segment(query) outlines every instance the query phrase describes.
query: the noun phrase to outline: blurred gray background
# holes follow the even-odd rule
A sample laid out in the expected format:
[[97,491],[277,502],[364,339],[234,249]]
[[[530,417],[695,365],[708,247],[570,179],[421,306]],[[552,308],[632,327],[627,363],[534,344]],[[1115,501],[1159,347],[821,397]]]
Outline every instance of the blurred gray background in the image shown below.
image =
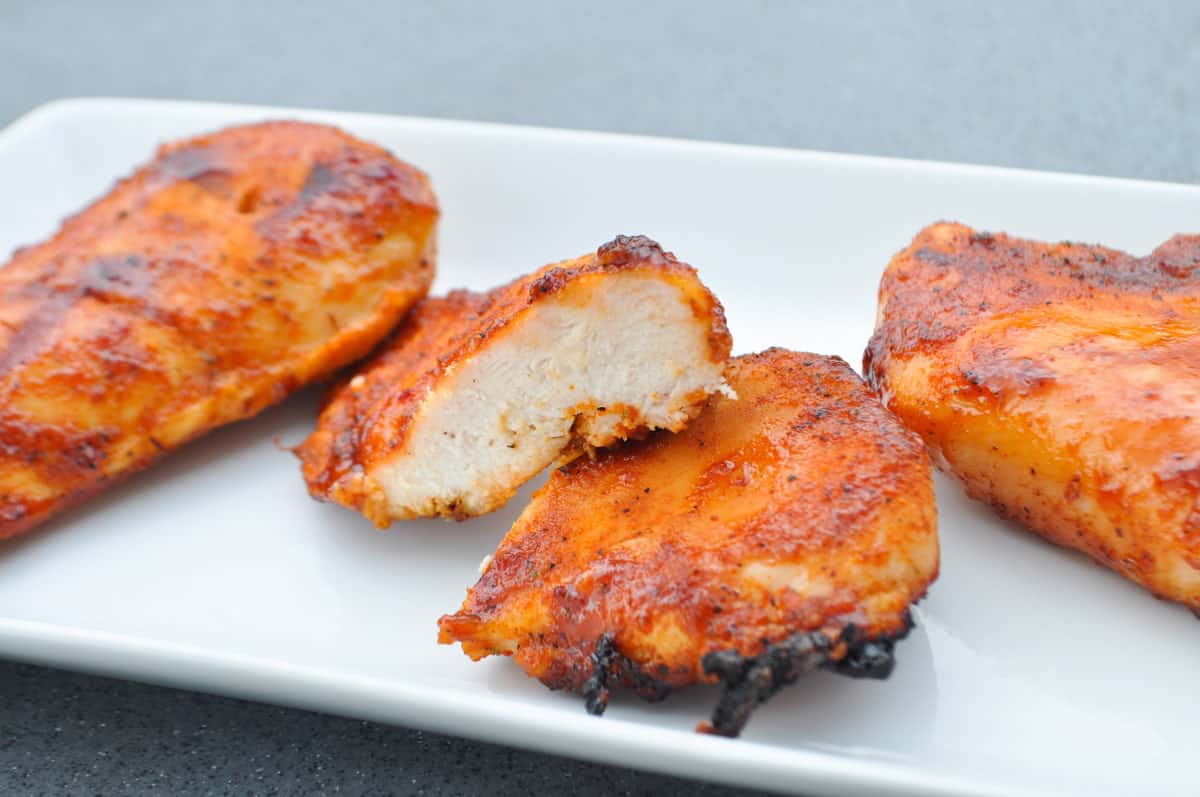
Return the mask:
[[[304,3],[299,0],[81,3],[0,0],[0,125],[53,98],[88,95],[206,99],[546,125],[1190,182],[1200,177],[1200,4],[1192,2],[726,2],[531,2],[412,4],[393,2]],[[731,790],[384,726],[0,661],[0,794],[276,793],[519,794],[733,794]]]

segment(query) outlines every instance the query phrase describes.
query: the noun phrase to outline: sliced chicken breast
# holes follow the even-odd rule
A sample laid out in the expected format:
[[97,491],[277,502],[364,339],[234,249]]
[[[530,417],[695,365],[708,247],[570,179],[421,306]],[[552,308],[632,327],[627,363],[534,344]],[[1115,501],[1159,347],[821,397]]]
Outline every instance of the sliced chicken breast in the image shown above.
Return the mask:
[[503,505],[522,484],[556,461],[656,429],[680,430],[702,407],[708,395],[724,387],[722,372],[731,344],[721,306],[692,270],[645,237],[619,237],[590,255],[551,265],[487,293],[460,291],[421,302],[398,333],[363,369],[334,391],[321,414],[317,429],[297,451],[312,495],[359,510],[382,528],[399,519],[434,516],[461,518],[489,512]]

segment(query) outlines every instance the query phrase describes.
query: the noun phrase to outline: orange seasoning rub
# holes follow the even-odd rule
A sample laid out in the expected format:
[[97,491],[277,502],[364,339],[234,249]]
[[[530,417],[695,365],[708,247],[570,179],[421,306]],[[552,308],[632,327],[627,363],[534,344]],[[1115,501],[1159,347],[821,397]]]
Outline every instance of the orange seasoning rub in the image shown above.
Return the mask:
[[19,250],[0,272],[0,538],[20,533],[155,461],[164,453],[213,428],[252,415],[368,352],[427,290],[434,276],[437,203],[426,176],[382,149],[327,126],[290,122],[272,122],[238,127],[162,146],[154,159],[63,225],[49,241]]
[[926,228],[890,262],[880,286],[878,324],[865,355],[864,370],[889,407],[924,440],[940,466],[961,480],[969,494],[1060,545],[1076,548],[1159,596],[1200,608],[1200,236],[1177,235],[1143,258],[1095,245],[1038,242],[976,231],[959,224],[939,223]]
[[937,577],[938,549],[931,466],[918,438],[901,427],[842,360],[775,349],[731,360],[726,379],[738,398],[717,395],[682,433],[659,434],[573,462],[553,474],[510,530],[458,612],[440,619],[440,642],[459,642],[468,656],[509,655],[529,674],[552,688],[582,692],[595,712],[603,711],[610,689],[624,686],[652,700],[692,683],[722,681],[726,690],[706,730],[737,734],[756,705],[809,669],[823,666],[853,675],[883,677],[891,671],[893,643],[910,629],[909,608]]

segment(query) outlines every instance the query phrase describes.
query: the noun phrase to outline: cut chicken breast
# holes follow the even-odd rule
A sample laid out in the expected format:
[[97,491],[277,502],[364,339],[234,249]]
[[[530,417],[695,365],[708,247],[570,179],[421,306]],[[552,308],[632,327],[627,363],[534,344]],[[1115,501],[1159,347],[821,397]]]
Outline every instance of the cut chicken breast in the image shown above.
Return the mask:
[[1176,236],[1143,259],[1099,246],[1066,243],[1050,244],[979,232],[958,224],[940,223],[926,229],[889,263],[880,287],[878,325],[866,353],[865,371],[893,411],[925,440],[940,466],[961,480],[969,494],[1056,543],[1078,549],[1159,596],[1200,610],[1200,236]]
[[574,462],[553,473],[505,537],[458,612],[440,619],[440,642],[459,643],[471,658],[510,654],[526,672],[552,688],[582,692],[592,712],[601,712],[613,687],[626,687],[653,701],[690,684],[722,681],[726,689],[706,731],[736,736],[756,705],[807,671],[820,666],[859,677],[886,677],[892,670],[893,644],[910,630],[909,606],[923,595],[938,573],[938,546],[931,466],[920,441],[885,410],[858,376],[840,359],[773,349],[731,361],[727,381],[738,397],[714,396],[702,414],[679,434],[660,433]]
[[437,205],[427,177],[380,148],[323,125],[273,122],[237,127],[163,146],[153,160],[62,226],[50,240],[18,251],[0,273],[0,538],[20,533],[157,460],[165,453],[211,429],[254,414],[369,352],[427,290],[433,278]]
[[297,449],[311,494],[361,511],[381,528],[398,519],[433,516],[464,517],[486,513],[503,505],[522,484],[556,461],[656,429],[680,430],[723,383],[722,370],[731,345],[720,304],[688,267],[645,237],[619,237],[591,255],[549,266],[488,293],[460,291],[421,302],[391,342],[357,374],[334,391],[321,414],[316,431]]

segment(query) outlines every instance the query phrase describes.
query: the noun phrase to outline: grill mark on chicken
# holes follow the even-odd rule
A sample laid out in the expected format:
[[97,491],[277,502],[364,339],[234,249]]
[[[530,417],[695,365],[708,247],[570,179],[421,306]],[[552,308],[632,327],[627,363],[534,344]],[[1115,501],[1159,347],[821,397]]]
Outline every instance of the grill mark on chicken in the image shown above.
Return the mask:
[[168,181],[189,181],[215,195],[227,198],[231,195],[233,175],[224,155],[218,146],[189,146],[172,151],[161,158],[156,167],[156,172]]
[[158,310],[144,301],[154,280],[145,258],[135,254],[96,257],[85,266],[77,284],[52,286],[42,282],[34,282],[17,289],[17,295],[27,299],[42,299],[36,311],[17,328],[0,353],[0,374],[36,356],[53,343],[53,337],[63,317],[84,298],[93,298],[103,303],[117,303],[124,301],[134,304],[148,316],[162,316]]

